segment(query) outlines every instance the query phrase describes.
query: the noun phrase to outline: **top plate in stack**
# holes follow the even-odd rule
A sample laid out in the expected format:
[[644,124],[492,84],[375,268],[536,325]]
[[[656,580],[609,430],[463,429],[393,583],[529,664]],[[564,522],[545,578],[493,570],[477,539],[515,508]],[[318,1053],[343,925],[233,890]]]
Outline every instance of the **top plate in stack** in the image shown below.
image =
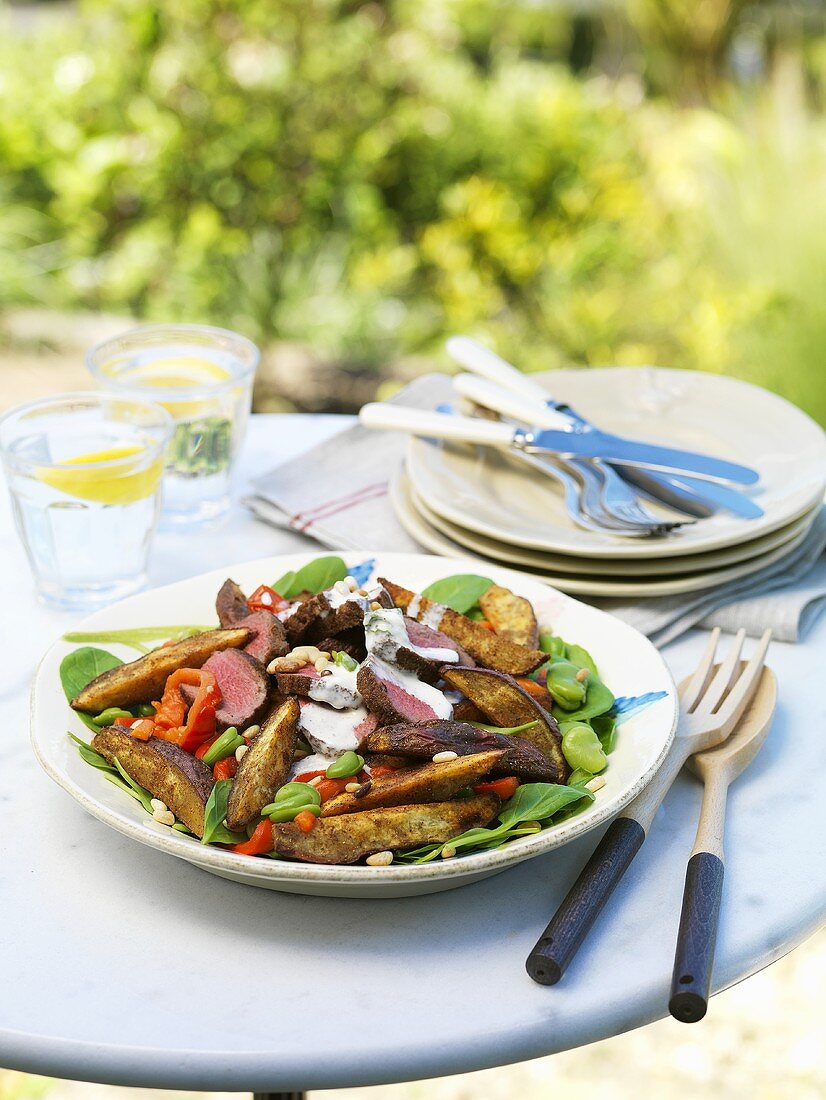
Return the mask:
[[660,595],[698,590],[757,571],[788,554],[804,538],[822,501],[826,479],[826,438],[817,424],[790,403],[751,384],[712,374],[649,368],[601,368],[555,371],[539,377],[556,400],[565,401],[602,428],[619,435],[711,454],[755,467],[761,476],[758,485],[745,491],[765,510],[761,519],[744,520],[722,511],[660,539],[629,539],[578,528],[567,515],[558,484],[494,449],[413,439],[406,456],[409,485],[397,484],[393,500],[402,523],[430,550],[506,562],[529,568],[563,590],[596,595]]

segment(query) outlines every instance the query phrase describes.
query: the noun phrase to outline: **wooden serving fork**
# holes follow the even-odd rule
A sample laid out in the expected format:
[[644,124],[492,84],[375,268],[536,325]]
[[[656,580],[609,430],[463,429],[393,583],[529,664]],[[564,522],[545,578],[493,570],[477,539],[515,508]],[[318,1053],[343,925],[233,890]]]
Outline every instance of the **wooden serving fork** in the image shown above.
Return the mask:
[[680,692],[680,715],[676,737],[663,765],[646,787],[612,823],[526,960],[527,973],[536,982],[549,986],[557,983],[645,839],[657,810],[681,769],[691,755],[720,745],[737,726],[759,685],[771,634],[768,630],[762,637],[754,654],[746,663],[739,660],[746,632],[738,632],[731,651],[717,667],[714,660],[720,634],[715,628],[698,668]]
[[703,1018],[707,1009],[723,885],[724,866],[723,838],[728,787],[755,758],[770,729],[777,701],[777,682],[773,672],[767,666],[763,671],[753,698],[735,732],[721,745],[698,754],[691,759],[688,766],[704,782],[704,795],[694,847],[687,868],[669,1006],[670,1013],[681,1022],[695,1022]]

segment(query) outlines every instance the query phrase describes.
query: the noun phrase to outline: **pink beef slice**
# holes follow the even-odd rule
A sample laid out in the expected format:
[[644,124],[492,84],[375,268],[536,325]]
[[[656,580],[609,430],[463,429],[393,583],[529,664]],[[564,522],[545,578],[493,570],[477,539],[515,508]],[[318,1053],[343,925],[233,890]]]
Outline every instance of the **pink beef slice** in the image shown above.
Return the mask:
[[434,719],[438,716],[428,703],[406,691],[404,687],[394,681],[382,676],[369,659],[360,667],[357,677],[357,687],[368,710],[377,716],[381,725],[403,722],[417,723]]
[[[216,712],[217,727],[220,731],[235,725],[240,731],[261,719],[267,710],[269,699],[270,683],[264,667],[255,657],[236,649],[230,649],[213,654],[202,667],[214,674],[222,695],[222,701]],[[196,689],[184,684],[180,690],[188,705],[194,700]]]
[[232,626],[246,628],[252,632],[252,639],[242,649],[259,660],[265,666],[276,657],[285,655],[290,649],[283,625],[271,611],[262,610],[251,613],[234,622]]
[[464,667],[475,667],[475,660],[458,643],[443,633],[411,618],[405,617],[404,623],[410,642],[415,646],[426,648],[444,648],[449,649],[456,653],[459,659],[458,664]]

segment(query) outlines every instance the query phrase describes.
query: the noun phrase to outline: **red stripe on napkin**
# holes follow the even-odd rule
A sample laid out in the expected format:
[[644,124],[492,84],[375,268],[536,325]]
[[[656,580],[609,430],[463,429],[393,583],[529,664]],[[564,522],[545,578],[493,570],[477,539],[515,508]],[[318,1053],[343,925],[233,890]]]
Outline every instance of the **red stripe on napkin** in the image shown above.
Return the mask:
[[315,522],[347,510],[360,504],[387,494],[389,488],[387,482],[380,482],[365,486],[358,490],[326,501],[305,512],[299,512],[290,517],[289,522],[290,527],[302,533],[306,533]]

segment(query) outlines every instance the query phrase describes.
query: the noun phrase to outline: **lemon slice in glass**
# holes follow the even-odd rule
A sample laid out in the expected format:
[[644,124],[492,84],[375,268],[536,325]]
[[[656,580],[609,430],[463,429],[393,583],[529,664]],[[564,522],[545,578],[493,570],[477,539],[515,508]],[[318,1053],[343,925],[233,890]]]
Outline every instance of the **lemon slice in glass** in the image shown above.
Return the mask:
[[[111,505],[125,505],[146,499],[157,490],[163,471],[163,460],[161,456],[148,465],[140,465],[145,448],[137,444],[128,444],[86,453],[67,460],[59,466],[35,468],[34,474],[38,480],[76,499]],[[114,466],[101,465],[118,462]],[[133,462],[121,461],[133,458]]]
[[[136,367],[128,378],[142,389],[157,390],[193,389],[227,381],[230,376],[229,369],[209,358],[193,355],[166,355],[151,360]],[[192,398],[176,401],[165,398],[155,398],[176,420],[187,420],[210,414],[211,408],[211,398]]]

